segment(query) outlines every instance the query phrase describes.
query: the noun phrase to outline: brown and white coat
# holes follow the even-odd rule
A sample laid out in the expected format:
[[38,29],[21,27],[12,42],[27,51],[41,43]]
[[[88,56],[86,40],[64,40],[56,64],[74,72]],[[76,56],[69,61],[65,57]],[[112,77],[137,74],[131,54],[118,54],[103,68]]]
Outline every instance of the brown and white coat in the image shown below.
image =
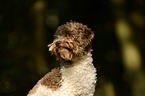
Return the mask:
[[93,60],[91,52],[91,40],[93,39],[94,35],[94,33],[85,25],[80,24],[82,23],[70,22],[59,27],[56,32],[54,41],[52,44],[48,45],[50,47],[49,50],[50,51],[55,55],[58,60],[61,60],[60,68],[56,68],[52,70],[52,71],[48,73],[40,80],[37,83],[29,93],[27,96],[93,96],[95,90],[96,78],[96,70],[93,65]]

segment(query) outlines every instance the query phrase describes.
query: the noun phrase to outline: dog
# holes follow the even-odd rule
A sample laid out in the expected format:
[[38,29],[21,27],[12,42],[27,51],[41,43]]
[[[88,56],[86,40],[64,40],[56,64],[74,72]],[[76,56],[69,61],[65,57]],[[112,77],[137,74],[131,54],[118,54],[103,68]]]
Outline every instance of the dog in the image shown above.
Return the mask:
[[54,35],[54,42],[48,45],[49,49],[49,51],[56,56],[56,59],[61,61],[60,66],[59,68],[55,68],[50,72],[46,74],[43,78],[39,80],[32,90],[30,90],[27,96],[93,96],[95,90],[95,86],[97,78],[96,79],[97,72],[96,74],[96,69],[93,65],[93,60],[91,52],[92,52],[91,45],[92,44],[92,40],[94,37],[94,32],[89,28],[81,23],[70,21],[72,22],[67,22],[67,23],[58,27]]

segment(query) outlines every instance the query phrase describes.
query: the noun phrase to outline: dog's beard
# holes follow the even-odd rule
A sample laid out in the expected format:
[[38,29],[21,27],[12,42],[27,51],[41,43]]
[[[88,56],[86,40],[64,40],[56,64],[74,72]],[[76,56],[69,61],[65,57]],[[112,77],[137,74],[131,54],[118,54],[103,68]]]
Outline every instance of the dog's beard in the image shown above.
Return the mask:
[[[64,61],[72,60],[73,55],[72,52],[71,53],[68,49],[64,48],[60,47],[62,48],[59,48],[57,53],[58,57],[57,55],[58,59],[59,59],[66,60]],[[60,57],[61,58],[59,58],[59,57]]]
[[53,43],[48,45],[49,48],[50,46],[49,51],[51,51],[51,53],[55,55],[57,60],[69,61],[73,61],[76,56],[77,51],[73,49],[76,49],[74,48],[74,44],[70,42],[63,42],[62,44],[62,42],[58,45],[57,46],[56,42]]

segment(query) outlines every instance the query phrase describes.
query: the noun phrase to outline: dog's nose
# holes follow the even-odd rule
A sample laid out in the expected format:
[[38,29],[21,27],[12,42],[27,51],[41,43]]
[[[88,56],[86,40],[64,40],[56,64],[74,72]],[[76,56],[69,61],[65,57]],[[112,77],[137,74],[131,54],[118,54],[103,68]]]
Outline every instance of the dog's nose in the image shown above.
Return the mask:
[[59,46],[61,43],[61,41],[57,41],[56,44],[56,46]]

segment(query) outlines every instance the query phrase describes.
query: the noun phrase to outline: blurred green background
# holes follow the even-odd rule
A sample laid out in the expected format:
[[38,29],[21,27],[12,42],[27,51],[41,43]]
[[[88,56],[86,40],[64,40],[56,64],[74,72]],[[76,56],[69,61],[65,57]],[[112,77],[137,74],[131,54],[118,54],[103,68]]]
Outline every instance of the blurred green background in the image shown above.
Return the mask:
[[57,27],[71,20],[75,21],[80,22],[87,25],[95,32],[95,37],[93,41],[93,52],[94,64],[97,69],[98,76],[98,80],[95,95],[93,96],[145,96],[145,42],[145,16],[144,12],[145,6],[144,0],[1,0],[0,3],[0,96],[25,96],[31,88],[35,85],[37,81],[54,67],[58,66],[59,62],[55,60],[55,57],[51,55],[48,51],[47,45],[53,41],[53,35]]

